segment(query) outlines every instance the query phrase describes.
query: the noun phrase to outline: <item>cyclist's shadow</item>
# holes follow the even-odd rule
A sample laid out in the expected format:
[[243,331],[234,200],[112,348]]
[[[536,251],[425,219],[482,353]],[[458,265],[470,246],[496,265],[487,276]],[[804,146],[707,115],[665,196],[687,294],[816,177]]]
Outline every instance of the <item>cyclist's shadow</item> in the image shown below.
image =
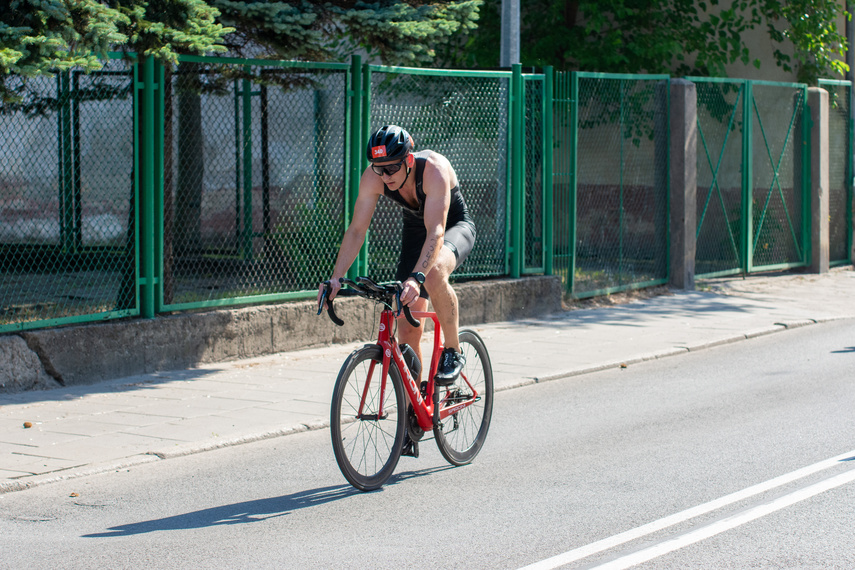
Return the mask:
[[[309,490],[274,498],[267,498],[230,504],[162,518],[111,527],[105,532],[81,535],[86,538],[119,537],[161,531],[180,530],[259,522],[272,518],[284,516],[301,509],[314,507],[363,493],[348,485],[340,485]],[[393,484],[407,479],[426,475],[452,467],[452,465],[418,471],[409,471],[394,475],[386,485]]]
[[82,535],[88,538],[117,537],[160,531],[178,530],[258,522],[286,515],[294,511],[320,505],[345,498],[360,493],[348,485],[342,485],[315,489],[273,498],[266,498],[209,508],[162,518],[110,527],[106,532]]

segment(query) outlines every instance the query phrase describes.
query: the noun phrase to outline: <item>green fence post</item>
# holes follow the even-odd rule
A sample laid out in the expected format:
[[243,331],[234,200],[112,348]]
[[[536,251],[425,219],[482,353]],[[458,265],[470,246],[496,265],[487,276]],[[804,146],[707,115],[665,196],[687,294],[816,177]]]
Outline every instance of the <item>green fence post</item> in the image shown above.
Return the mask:
[[849,105],[848,129],[847,138],[848,142],[847,153],[847,178],[846,182],[847,194],[846,202],[847,240],[847,254],[849,263],[855,264],[855,238],[853,238],[855,223],[855,213],[853,207],[855,188],[855,155],[855,106],[852,105],[855,100],[855,82],[851,81],[847,87],[847,98]]
[[72,243],[74,252],[79,252],[83,245],[82,230],[83,219],[82,210],[81,149],[81,137],[79,84],[80,71],[75,70],[72,74],[72,87],[70,92],[72,137],[72,158],[71,162],[72,182],[72,207],[73,211],[72,220]]
[[71,103],[70,71],[65,71],[58,74],[58,94],[59,110],[58,117],[59,125],[58,130],[59,158],[60,162],[59,166],[60,216],[60,222],[61,246],[64,253],[70,253],[74,251],[74,192],[73,183],[74,175],[73,166],[74,154],[72,149],[73,145],[73,137]]
[[[812,166],[812,141],[813,121],[808,100],[808,87],[803,85],[801,98],[802,130],[802,164],[806,165],[803,169],[801,185],[802,189],[802,243],[803,243],[801,263],[810,264],[814,256],[819,255],[820,251],[814,251],[812,241],[813,230],[812,226],[811,199],[813,174],[811,170]],[[824,264],[826,271],[828,264],[827,253],[829,244],[825,243],[826,258]],[[828,200],[828,188],[824,199]],[[826,130],[828,121],[826,117],[825,126]],[[828,224],[827,216],[824,223]]]
[[524,89],[521,64],[512,64],[511,96],[511,123],[509,143],[511,156],[511,186],[510,191],[511,227],[510,272],[512,278],[519,278],[521,274],[523,247],[523,229],[522,225],[524,197],[524,160],[525,138],[523,131],[524,97]]
[[[252,92],[252,86],[249,79],[242,79],[242,122],[243,138],[242,142],[243,176],[242,184],[243,190],[243,213],[242,256],[243,260],[251,260],[253,256],[253,215],[252,176],[252,106],[251,102]],[[244,71],[248,76],[251,71],[249,66],[245,66]]]
[[570,227],[568,233],[570,242],[568,248],[571,258],[567,283],[567,290],[571,295],[575,294],[575,281],[577,254],[577,197],[578,175],[578,127],[579,105],[579,81],[578,72],[571,72],[571,113],[570,122],[571,134],[570,169],[571,175],[568,223]]
[[[351,222],[358,192],[361,174],[360,169],[360,144],[362,125],[363,96],[362,87],[362,68],[361,55],[352,55],[349,75],[350,83],[348,90],[348,94],[350,102],[347,109],[348,117],[347,125],[349,137],[346,143],[345,171],[348,179],[345,184],[344,215],[344,229],[345,231]],[[361,251],[347,273],[351,279],[359,275]]]
[[[362,88],[361,93],[362,99],[361,128],[356,143],[355,163],[357,172],[356,187],[357,195],[359,187],[359,181],[363,172],[368,165],[366,154],[366,144],[371,128],[371,95],[372,73],[370,67],[367,63],[362,66]],[[358,270],[360,275],[369,275],[370,271],[369,248],[371,233],[369,229],[358,257]]]
[[544,216],[544,274],[553,275],[553,228],[554,206],[553,171],[553,66],[545,66],[543,70],[544,74],[543,113],[544,136],[543,149],[543,184],[545,191],[543,207]]
[[742,170],[742,236],[741,249],[743,274],[751,273],[753,262],[753,137],[753,110],[754,102],[752,81],[745,81],[745,96],[743,102],[743,129]]
[[138,86],[142,91],[140,131],[140,203],[139,228],[141,239],[139,284],[140,292],[140,315],[144,318],[154,318],[155,311],[154,269],[155,265],[154,242],[154,135],[155,117],[154,92],[155,88],[154,71],[154,60],[152,56],[147,56],[139,62],[141,82]]
[[801,110],[797,108],[798,104],[794,105],[794,114],[801,113],[798,123],[801,127],[800,132],[793,135],[797,155],[794,160],[801,161],[802,167],[800,173],[801,180],[794,180],[792,184],[801,186],[802,219],[801,224],[802,230],[801,237],[793,236],[797,247],[799,238],[802,240],[801,261],[807,263],[809,267],[813,264],[814,256],[818,253],[813,246],[812,191],[813,166],[812,164],[814,123],[810,104],[805,93],[804,97],[800,96]]
[[234,150],[235,178],[234,183],[235,193],[234,197],[235,203],[235,213],[234,226],[236,245],[242,243],[242,232],[241,213],[242,203],[241,198],[242,176],[241,131],[239,119],[241,111],[240,98],[240,84],[238,79],[233,80],[234,99],[233,103],[234,123]]
[[162,311],[164,293],[163,289],[164,281],[164,165],[165,91],[165,68],[160,62],[154,62],[154,76],[156,81],[153,105],[154,112],[153,121],[153,191],[153,219],[154,229],[153,236],[154,274],[154,310],[157,314]]
[[[269,260],[273,238],[271,234],[270,181],[270,163],[269,140],[270,136],[269,125],[269,108],[268,89],[266,84],[261,84],[260,89],[260,111],[261,163],[262,213],[263,248],[265,261]],[[313,205],[317,197],[317,183],[314,184]],[[317,158],[314,167],[315,178],[317,178]],[[315,140],[318,140],[317,133],[315,133]]]

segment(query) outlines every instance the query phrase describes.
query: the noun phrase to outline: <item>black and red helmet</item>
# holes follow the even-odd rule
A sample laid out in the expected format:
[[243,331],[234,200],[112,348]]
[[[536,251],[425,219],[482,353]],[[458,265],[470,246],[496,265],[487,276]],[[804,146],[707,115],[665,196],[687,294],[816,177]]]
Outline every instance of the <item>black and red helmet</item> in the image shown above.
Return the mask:
[[369,139],[367,150],[367,157],[369,162],[378,162],[398,160],[402,159],[408,155],[413,150],[414,146],[413,140],[409,133],[401,127],[394,125],[386,125],[377,130]]

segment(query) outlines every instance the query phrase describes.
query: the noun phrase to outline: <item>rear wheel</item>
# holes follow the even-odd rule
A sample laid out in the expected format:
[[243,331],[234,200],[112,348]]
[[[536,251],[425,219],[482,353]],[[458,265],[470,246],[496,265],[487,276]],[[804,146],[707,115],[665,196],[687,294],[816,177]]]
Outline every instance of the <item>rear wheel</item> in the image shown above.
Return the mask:
[[434,427],[434,433],[439,450],[445,459],[453,465],[463,465],[472,461],[482,447],[490,425],[493,403],[493,378],[490,359],[483,341],[473,330],[462,330],[459,336],[460,350],[466,359],[466,363],[460,375],[453,385],[446,387],[435,387],[439,392],[439,406],[440,412],[472,400],[473,394],[478,394],[474,402],[447,417]]
[[382,368],[382,352],[378,345],[369,345],[352,353],[345,362],[339,374],[334,390],[331,413],[331,429],[332,443],[337,463],[346,479],[357,489],[368,491],[381,487],[393,473],[401,454],[406,428],[406,411],[403,384],[398,370],[394,365],[390,366],[383,403],[383,415],[379,414]]

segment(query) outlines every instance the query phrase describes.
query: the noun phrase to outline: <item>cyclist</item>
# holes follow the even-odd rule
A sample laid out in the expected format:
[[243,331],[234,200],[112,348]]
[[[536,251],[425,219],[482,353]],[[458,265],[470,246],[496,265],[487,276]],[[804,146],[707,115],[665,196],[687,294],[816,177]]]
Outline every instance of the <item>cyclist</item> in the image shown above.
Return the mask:
[[[461,265],[472,250],[476,231],[459,188],[457,175],[445,156],[429,150],[414,152],[414,141],[407,131],[396,125],[386,125],[372,134],[368,143],[367,154],[370,165],[362,175],[352,220],[344,235],[330,281],[332,287],[328,298],[334,298],[340,287],[339,278],[344,276],[361,248],[380,196],[390,198],[402,207],[403,217],[402,247],[395,278],[402,283],[401,302],[414,311],[426,311],[429,298],[444,334],[444,347],[435,381],[439,385],[449,385],[454,382],[465,364],[465,359],[460,352],[458,338],[459,314],[457,297],[449,282],[449,275]],[[397,338],[412,347],[421,362],[420,342],[423,326],[413,328],[405,319],[401,319]],[[319,303],[324,285],[319,290]]]

